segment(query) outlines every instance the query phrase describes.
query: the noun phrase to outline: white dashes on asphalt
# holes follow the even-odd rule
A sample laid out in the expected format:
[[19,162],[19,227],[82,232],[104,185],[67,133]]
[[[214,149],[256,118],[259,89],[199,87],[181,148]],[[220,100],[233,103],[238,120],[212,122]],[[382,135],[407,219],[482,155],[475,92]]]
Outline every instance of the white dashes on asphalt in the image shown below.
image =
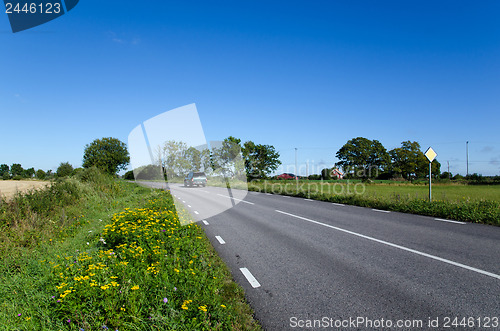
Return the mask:
[[261,286],[261,285],[247,268],[240,268],[240,270],[246,278],[250,284],[253,288],[257,288]]
[[223,245],[227,243],[219,236],[215,236],[215,237],[219,242],[222,246]]

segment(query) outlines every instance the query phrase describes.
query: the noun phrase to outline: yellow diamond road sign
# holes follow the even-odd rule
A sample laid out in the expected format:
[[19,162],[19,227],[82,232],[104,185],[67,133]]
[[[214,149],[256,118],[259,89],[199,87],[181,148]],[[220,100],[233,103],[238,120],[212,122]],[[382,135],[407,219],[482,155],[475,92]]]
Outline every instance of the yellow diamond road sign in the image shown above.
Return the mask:
[[432,148],[433,147],[429,147],[425,153],[425,155],[429,161],[430,162],[434,162],[432,161],[436,158],[437,154]]

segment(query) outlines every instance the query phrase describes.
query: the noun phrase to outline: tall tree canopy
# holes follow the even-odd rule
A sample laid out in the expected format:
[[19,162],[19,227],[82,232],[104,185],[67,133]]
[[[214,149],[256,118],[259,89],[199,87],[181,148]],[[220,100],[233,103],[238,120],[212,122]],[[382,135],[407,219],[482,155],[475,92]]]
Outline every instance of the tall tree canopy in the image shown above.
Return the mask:
[[336,156],[340,161],[336,163],[336,166],[341,167],[346,174],[353,171],[360,177],[376,177],[379,171],[384,171],[390,166],[390,157],[384,146],[377,140],[371,140],[361,137],[350,139],[336,154]]
[[246,141],[243,146],[242,151],[245,162],[245,166],[248,178],[266,178],[271,172],[276,170],[281,163],[279,159],[279,154],[272,145],[266,145],[256,144],[251,141]]
[[109,138],[96,139],[91,144],[87,144],[85,147],[83,159],[83,168],[89,168],[94,166],[109,174],[115,175],[120,170],[125,170],[130,161],[129,153],[125,144],[116,138],[108,137]]
[[4,178],[5,179],[10,178],[10,167],[6,164],[1,164],[0,167],[0,178]]
[[17,176],[22,176],[24,172],[24,170],[21,164],[12,164],[10,168],[10,172],[12,177]]
[[62,177],[66,177],[71,175],[74,169],[72,165],[68,162],[61,162],[59,166],[56,171],[56,176],[61,178]]
[[[401,147],[393,149],[389,153],[392,159],[392,169],[393,173],[400,174],[403,178],[408,179],[427,177],[429,168],[429,163],[423,152],[421,150],[421,145],[417,142],[405,141],[401,143]],[[432,163],[432,170],[433,176],[438,176],[440,173],[440,164],[436,159]]]

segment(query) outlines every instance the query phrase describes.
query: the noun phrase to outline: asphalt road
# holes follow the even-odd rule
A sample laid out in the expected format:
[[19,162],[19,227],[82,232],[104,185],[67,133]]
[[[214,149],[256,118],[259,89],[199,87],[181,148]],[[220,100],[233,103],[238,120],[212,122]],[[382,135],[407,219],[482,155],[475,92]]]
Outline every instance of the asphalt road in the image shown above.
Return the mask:
[[467,329],[500,330],[500,227],[446,221],[429,217],[377,210],[263,193],[249,192],[212,187],[188,188],[173,184],[170,188],[179,203],[183,203],[203,228],[219,254],[229,266],[236,281],[245,289],[247,298],[262,326],[268,330],[323,329],[361,330],[368,329],[419,330]]

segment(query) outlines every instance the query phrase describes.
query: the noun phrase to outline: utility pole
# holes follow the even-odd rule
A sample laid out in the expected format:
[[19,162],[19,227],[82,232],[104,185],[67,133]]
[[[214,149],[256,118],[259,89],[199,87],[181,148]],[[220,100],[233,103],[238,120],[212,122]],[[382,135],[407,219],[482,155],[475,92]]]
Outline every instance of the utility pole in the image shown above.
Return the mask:
[[466,141],[466,175],[467,177],[469,173],[469,169],[468,154],[468,143],[470,142]]
[[295,193],[298,193],[298,174],[297,157],[297,152],[298,148],[295,148],[295,168],[296,184],[296,188],[297,192]]
[[448,169],[449,180],[450,178],[451,180],[451,176],[449,166],[449,161],[447,161]]

